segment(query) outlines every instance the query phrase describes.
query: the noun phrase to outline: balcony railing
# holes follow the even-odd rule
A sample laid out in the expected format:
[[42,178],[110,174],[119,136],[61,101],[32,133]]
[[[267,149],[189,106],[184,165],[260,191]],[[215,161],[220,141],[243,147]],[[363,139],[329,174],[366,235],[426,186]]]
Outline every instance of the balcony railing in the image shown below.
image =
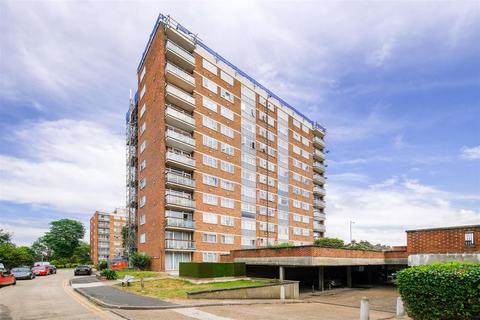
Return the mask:
[[169,72],[182,79],[190,84],[190,86],[195,86],[195,79],[192,75],[173,64],[167,62],[166,67],[166,72]]
[[176,152],[174,151],[168,150],[166,154],[166,160],[169,161],[173,161],[181,164],[188,167],[195,167],[195,159],[185,153]]
[[184,186],[191,188],[195,188],[195,180],[187,176],[172,172],[167,172],[166,175],[166,180],[168,183],[172,183]]
[[169,205],[184,207],[188,208],[195,209],[196,205],[194,200],[187,198],[182,197],[171,194],[167,194],[165,200],[166,198],[166,204]]
[[318,145],[322,147],[325,147],[325,141],[322,139],[316,136],[314,136],[313,140],[314,144]]
[[165,247],[166,249],[185,250],[195,250],[195,242],[190,240],[180,240],[166,239],[165,242]]
[[325,195],[325,190],[322,188],[318,186],[314,186],[313,188],[313,192],[317,194],[324,195]]
[[171,106],[167,105],[166,110],[166,114],[167,118],[170,117],[173,122],[173,124],[180,127],[180,125],[182,129],[186,129],[193,130],[195,127],[195,119],[189,114],[178,110]]
[[166,226],[172,228],[192,229],[195,229],[195,221],[191,220],[178,218],[174,217],[166,217]]
[[325,179],[322,175],[318,174],[314,174],[313,177],[313,179],[314,181],[322,184],[325,183]]
[[166,137],[174,139],[180,141],[193,147],[195,147],[195,139],[193,139],[191,135],[188,134],[188,133],[172,127],[167,127],[166,133]]
[[320,150],[315,148],[314,151],[313,155],[315,159],[321,160],[325,160],[325,156],[324,152],[323,152]]
[[317,223],[314,221],[313,227],[314,231],[316,231],[325,232],[326,230],[326,229],[325,225],[323,225],[319,223]]
[[314,207],[324,208],[325,206],[325,202],[322,200],[318,199],[314,199],[313,203]]
[[321,220],[325,220],[326,218],[326,217],[325,213],[317,210],[314,210],[314,219]]
[[195,107],[195,100],[193,96],[186,92],[171,84],[168,84],[166,87],[167,99],[171,100],[174,104],[182,108],[189,110],[193,110]]
[[166,49],[174,53],[192,65],[196,64],[195,63],[195,59],[194,56],[187,51],[171,41],[167,41],[166,45]]

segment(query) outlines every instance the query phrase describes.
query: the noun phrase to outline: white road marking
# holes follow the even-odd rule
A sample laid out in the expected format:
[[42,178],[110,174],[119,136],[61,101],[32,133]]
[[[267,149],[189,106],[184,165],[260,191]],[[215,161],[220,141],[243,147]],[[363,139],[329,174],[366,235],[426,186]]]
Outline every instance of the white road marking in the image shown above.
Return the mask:
[[71,286],[73,288],[83,288],[94,287],[105,286],[105,284],[101,282],[93,282],[91,283],[76,283],[78,284],[72,283]]
[[171,310],[186,316],[201,320],[232,320],[234,319],[219,316],[209,313],[193,308],[182,308],[178,309],[171,309]]

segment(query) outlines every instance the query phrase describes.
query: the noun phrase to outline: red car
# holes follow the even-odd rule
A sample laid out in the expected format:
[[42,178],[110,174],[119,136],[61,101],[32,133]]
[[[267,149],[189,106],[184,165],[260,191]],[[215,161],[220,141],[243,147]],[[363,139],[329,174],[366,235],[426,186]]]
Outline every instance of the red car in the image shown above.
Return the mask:
[[32,268],[32,273],[33,273],[37,276],[45,276],[51,274],[51,271],[49,267],[47,266],[37,266]]
[[15,276],[6,271],[3,264],[1,262],[0,264],[0,286],[13,285],[17,284],[16,283],[16,279]]

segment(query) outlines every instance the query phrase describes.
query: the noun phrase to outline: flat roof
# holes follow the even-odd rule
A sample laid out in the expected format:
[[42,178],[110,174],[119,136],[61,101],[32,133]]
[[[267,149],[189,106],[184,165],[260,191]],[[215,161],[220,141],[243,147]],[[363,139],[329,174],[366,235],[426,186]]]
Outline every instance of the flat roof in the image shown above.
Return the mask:
[[[269,95],[277,100],[284,106],[292,110],[307,121],[312,124],[313,128],[319,128],[321,131],[326,132],[325,127],[307,117],[302,113],[288,103],[247,74],[232,63],[213,50],[205,44],[203,42],[199,37],[177,22],[168,15],[164,15],[160,13],[155,24],[143,53],[137,69],[137,73],[140,72],[141,67],[143,64],[146,56],[160,23],[164,23],[165,25],[169,26],[182,33],[193,42],[204,49],[218,60],[221,61],[231,68],[237,73],[249,81],[255,86],[265,91]],[[138,98],[138,92],[135,95],[135,103]],[[128,118],[128,111],[127,116]]]
[[461,229],[476,228],[480,228],[480,225],[462,225],[464,226],[460,226],[442,227],[430,228],[418,229],[406,230],[407,234],[409,232],[418,232],[429,231],[444,230]]

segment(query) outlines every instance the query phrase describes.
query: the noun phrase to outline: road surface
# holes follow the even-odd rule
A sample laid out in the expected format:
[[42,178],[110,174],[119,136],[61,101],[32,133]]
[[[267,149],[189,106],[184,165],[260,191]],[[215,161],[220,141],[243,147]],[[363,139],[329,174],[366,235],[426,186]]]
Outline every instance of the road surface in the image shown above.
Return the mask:
[[108,311],[93,305],[72,290],[68,284],[68,280],[73,277],[73,270],[58,269],[57,274],[43,277],[38,277],[33,280],[18,280],[16,286],[9,286],[0,288],[0,319],[3,320],[29,319],[27,320],[40,319],[49,319],[53,320],[60,319],[85,320],[95,319],[122,319]]

